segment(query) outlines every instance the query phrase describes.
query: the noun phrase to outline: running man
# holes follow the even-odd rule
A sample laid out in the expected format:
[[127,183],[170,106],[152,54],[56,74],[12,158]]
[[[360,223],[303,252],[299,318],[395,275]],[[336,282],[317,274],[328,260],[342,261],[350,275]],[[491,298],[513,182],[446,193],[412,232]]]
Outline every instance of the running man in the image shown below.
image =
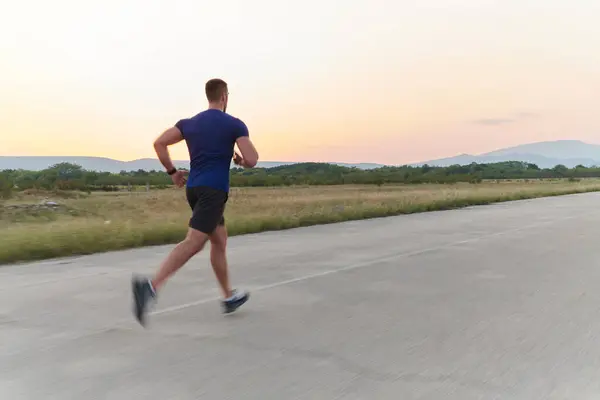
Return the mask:
[[[209,105],[208,109],[190,118],[178,121],[175,126],[165,131],[154,143],[155,150],[160,161],[178,188],[186,185],[186,196],[192,211],[186,238],[176,246],[163,262],[153,279],[133,276],[132,287],[134,303],[134,314],[141,325],[145,325],[146,315],[149,303],[156,300],[157,293],[161,290],[168,279],[195,255],[201,251],[207,242],[211,242],[210,258],[213,269],[223,294],[222,306],[225,313],[233,312],[248,300],[249,292],[232,290],[229,282],[226,252],[227,232],[223,215],[229,192],[230,166],[232,158],[236,164],[245,168],[253,168],[258,160],[258,154],[249,137],[248,127],[240,120],[225,113],[228,101],[228,86],[222,79],[211,79],[204,86]],[[183,140],[186,142],[190,156],[190,171],[187,181],[183,172],[175,168],[170,157],[168,147]],[[233,150],[237,143],[241,156]]]

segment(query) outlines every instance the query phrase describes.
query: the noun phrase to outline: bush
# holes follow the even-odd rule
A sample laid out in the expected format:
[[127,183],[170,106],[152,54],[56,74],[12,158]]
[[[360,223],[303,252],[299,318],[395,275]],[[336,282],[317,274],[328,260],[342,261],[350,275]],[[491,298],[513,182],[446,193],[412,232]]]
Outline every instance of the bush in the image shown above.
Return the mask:
[[12,197],[13,191],[13,184],[4,174],[0,174],[0,198],[4,199],[8,199]]

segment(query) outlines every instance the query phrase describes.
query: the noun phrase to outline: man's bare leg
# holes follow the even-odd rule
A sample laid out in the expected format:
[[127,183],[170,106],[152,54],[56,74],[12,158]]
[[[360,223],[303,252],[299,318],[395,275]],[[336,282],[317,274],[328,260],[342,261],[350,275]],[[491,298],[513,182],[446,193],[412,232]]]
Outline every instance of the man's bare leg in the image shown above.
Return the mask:
[[202,250],[208,239],[208,235],[197,230],[190,228],[188,231],[187,237],[174,248],[163,262],[154,279],[134,277],[132,281],[132,287],[134,298],[134,313],[140,324],[145,325],[145,316],[147,311],[148,303],[154,299],[158,290],[164,285],[168,278],[176,272],[196,254]]
[[227,237],[227,231],[225,225],[219,225],[209,237],[211,244],[211,263],[214,272],[219,284],[224,297],[222,304],[225,313],[231,313],[244,304],[249,298],[249,293],[245,291],[239,291],[231,288],[229,281],[228,264],[226,255]]
[[227,235],[227,231],[225,225],[219,225],[213,233],[209,237],[211,244],[211,249],[210,258],[212,267],[220,286],[225,299],[232,297],[232,291],[229,283],[227,259],[226,255]]
[[169,277],[176,272],[195,255],[201,251],[205,245],[209,237],[204,233],[189,227],[187,237],[175,247],[163,262],[159,270],[151,282],[154,290],[157,291],[162,287]]

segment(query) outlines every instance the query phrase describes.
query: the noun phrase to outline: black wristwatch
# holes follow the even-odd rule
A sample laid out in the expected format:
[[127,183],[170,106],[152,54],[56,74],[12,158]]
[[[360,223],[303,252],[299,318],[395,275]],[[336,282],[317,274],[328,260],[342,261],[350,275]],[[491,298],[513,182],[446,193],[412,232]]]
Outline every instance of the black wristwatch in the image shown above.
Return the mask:
[[168,176],[169,175],[172,175],[176,173],[177,171],[177,170],[174,166],[173,169],[167,171]]

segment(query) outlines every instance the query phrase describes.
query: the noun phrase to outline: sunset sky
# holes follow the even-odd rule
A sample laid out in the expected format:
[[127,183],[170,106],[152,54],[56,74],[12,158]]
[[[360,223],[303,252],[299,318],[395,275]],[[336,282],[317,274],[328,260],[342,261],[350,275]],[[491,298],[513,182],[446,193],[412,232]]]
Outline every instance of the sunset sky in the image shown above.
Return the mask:
[[[110,157],[125,160],[155,156],[151,145],[155,137],[179,119],[194,115],[205,107],[204,83],[208,78],[221,77],[230,83],[229,112],[245,121],[264,161],[319,161],[400,163],[420,161],[463,153],[481,153],[501,147],[542,140],[575,139],[600,144],[600,0],[305,0],[301,1],[251,0],[206,1],[202,0],[128,0],[76,1],[18,0],[3,6],[0,18],[0,155],[73,155]],[[172,151],[176,160],[188,157],[183,143]]]

